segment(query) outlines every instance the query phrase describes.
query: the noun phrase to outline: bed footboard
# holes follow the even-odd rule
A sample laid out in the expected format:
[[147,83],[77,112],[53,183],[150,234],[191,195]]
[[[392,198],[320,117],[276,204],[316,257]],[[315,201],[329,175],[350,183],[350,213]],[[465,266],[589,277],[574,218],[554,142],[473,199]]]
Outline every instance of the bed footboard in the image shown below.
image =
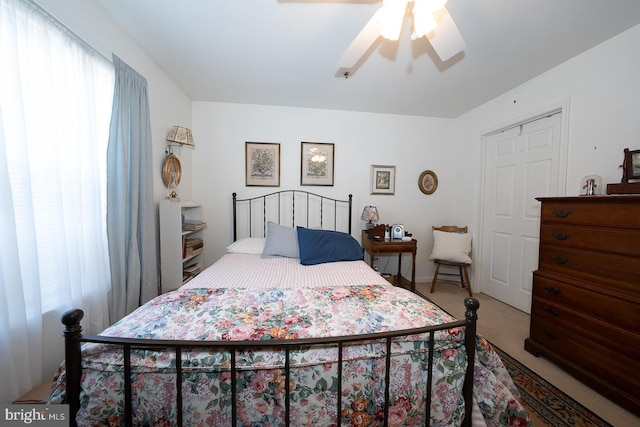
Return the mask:
[[[313,346],[335,346],[338,351],[338,374],[337,408],[341,408],[342,380],[342,350],[346,345],[371,340],[383,340],[386,344],[386,372],[384,396],[384,426],[388,425],[390,398],[390,385],[391,345],[395,338],[420,334],[429,334],[428,374],[425,410],[425,420],[430,420],[430,410],[431,382],[433,359],[434,334],[438,331],[461,327],[466,329],[464,345],[466,349],[467,363],[463,391],[465,410],[464,426],[471,426],[474,366],[476,339],[476,325],[479,302],[473,298],[468,298],[464,301],[466,308],[465,319],[434,326],[353,336],[283,340],[203,342],[197,341],[174,341],[147,339],[132,339],[82,334],[81,321],[84,315],[82,311],[77,309],[66,312],[62,318],[64,328],[66,364],[66,401],[70,406],[70,425],[76,426],[76,415],[80,408],[80,399],[82,368],[81,344],[90,342],[113,345],[123,349],[124,388],[123,397],[125,410],[123,423],[127,426],[133,426],[131,355],[132,350],[144,349],[149,350],[163,350],[175,352],[176,364],[175,380],[176,384],[176,418],[173,423],[177,425],[183,425],[182,362],[183,352],[190,351],[195,348],[228,352],[231,356],[230,378],[236,378],[237,373],[235,359],[237,351],[275,348],[286,353],[284,369],[285,384],[290,384],[290,353],[298,348]],[[237,403],[236,398],[239,392],[235,381],[231,381],[232,425],[237,425]],[[290,392],[284,392],[284,407],[286,426],[290,426]],[[338,410],[336,425],[341,425],[342,411]]]

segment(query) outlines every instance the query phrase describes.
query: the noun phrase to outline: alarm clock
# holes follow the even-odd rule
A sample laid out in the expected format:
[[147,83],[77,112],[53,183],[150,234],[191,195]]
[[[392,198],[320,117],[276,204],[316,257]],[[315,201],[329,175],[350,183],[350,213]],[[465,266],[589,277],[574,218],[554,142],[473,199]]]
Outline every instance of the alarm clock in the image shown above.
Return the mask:
[[391,228],[391,239],[402,239],[405,235],[404,226],[400,224],[394,224]]

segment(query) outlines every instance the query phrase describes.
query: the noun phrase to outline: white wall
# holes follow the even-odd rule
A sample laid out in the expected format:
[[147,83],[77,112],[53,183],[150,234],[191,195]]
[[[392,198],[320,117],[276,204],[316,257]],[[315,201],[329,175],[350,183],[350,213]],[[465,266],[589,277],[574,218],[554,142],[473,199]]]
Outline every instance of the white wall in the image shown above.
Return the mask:
[[475,231],[479,227],[481,199],[481,161],[482,135],[557,106],[564,102],[568,103],[569,107],[565,114],[568,125],[568,160],[566,168],[566,186],[560,190],[561,195],[578,196],[581,178],[593,174],[600,175],[605,183],[619,183],[622,175],[619,165],[623,162],[623,148],[640,149],[638,122],[640,118],[640,56],[637,49],[640,44],[640,29],[639,25],[469,112],[455,120],[455,145],[465,166],[456,168],[452,215],[458,223],[474,224]]
[[[196,140],[193,162],[193,198],[203,203],[207,221],[205,262],[209,266],[224,253],[224,249],[231,241],[231,193],[236,192],[242,197],[270,192],[274,187],[245,187],[245,142],[276,142],[281,144],[281,189],[303,189],[344,199],[352,192],[354,203],[353,234],[359,241],[362,224],[359,218],[363,207],[370,204],[379,207],[380,223],[402,223],[418,240],[416,276],[423,279],[432,275],[433,266],[428,260],[432,244],[431,225],[448,221],[451,209],[453,186],[453,168],[458,162],[451,148],[453,121],[447,119],[252,105],[193,102],[193,129]],[[302,141],[335,143],[335,175],[333,187],[300,187],[300,154]],[[396,165],[396,182],[395,195],[370,195],[370,166],[374,165]],[[420,192],[417,183],[420,173],[426,169],[434,170],[439,177],[439,187],[434,194],[427,196]],[[397,268],[397,256],[388,260],[386,271],[395,272]],[[408,257],[404,259],[403,268],[404,277],[410,277]]]

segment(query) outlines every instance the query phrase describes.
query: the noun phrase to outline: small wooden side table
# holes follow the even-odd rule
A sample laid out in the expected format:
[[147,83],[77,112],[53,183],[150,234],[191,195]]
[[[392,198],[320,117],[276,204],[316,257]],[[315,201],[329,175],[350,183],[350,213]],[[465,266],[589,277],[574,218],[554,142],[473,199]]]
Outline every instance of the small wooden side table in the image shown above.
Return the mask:
[[[417,241],[413,239],[406,241],[399,239],[386,240],[382,238],[377,239],[373,238],[369,238],[369,234],[366,230],[362,230],[362,246],[365,253],[369,254],[370,262],[370,266],[373,268],[376,255],[384,253],[399,253],[398,264],[398,270],[397,275],[392,276],[389,280],[392,285],[409,286],[411,291],[415,292],[415,261],[417,249]],[[401,275],[402,257],[403,253],[412,253],[412,266],[411,281]]]

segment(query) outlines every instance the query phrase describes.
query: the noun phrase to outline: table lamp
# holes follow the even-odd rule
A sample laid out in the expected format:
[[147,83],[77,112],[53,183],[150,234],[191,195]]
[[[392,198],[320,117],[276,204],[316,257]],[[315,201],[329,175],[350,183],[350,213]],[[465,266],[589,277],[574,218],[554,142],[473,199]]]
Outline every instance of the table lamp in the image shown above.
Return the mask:
[[378,222],[379,217],[377,207],[369,205],[364,207],[361,217],[361,219],[368,222],[366,225],[366,229],[371,229],[375,227],[374,222]]

